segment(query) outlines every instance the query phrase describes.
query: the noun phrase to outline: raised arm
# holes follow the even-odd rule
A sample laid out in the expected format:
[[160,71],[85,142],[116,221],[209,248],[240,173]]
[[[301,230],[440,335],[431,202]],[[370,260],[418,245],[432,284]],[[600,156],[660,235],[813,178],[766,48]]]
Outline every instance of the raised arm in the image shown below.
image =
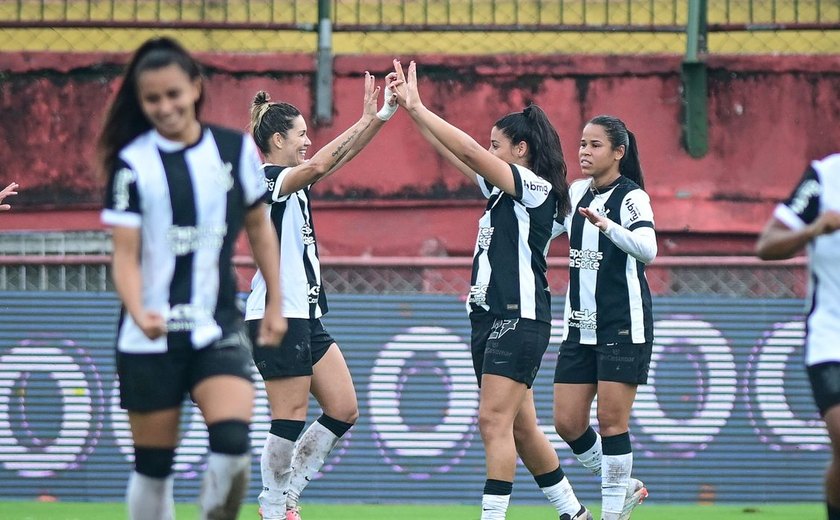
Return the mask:
[[425,107],[420,99],[416,73],[416,64],[412,60],[406,76],[398,60],[394,60],[395,71],[398,79],[392,84],[399,103],[406,108],[413,121],[427,140],[438,150],[444,149],[448,152],[442,155],[462,173],[475,180],[475,174],[480,175],[491,184],[511,195],[516,195],[516,187],[510,165],[487,150],[466,133],[446,121]]
[[[368,144],[384,125],[394,112],[385,107],[377,113],[377,101],[380,87],[375,86],[375,78],[365,71],[365,87],[362,116],[357,122],[322,148],[307,161],[293,168],[286,174],[279,195],[287,195],[319,181],[329,176],[352,159]],[[386,106],[391,102],[391,108],[396,109],[396,99],[385,99]]]

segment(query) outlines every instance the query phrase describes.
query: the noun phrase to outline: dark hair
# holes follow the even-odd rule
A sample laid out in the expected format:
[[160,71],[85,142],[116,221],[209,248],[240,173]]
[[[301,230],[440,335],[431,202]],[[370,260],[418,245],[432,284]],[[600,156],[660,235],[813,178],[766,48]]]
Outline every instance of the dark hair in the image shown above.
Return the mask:
[[270,95],[264,91],[259,91],[255,96],[250,111],[251,122],[250,127],[255,143],[263,153],[268,153],[270,149],[270,139],[276,132],[286,137],[293,124],[294,119],[302,114],[294,105],[283,102],[270,102]]
[[564,217],[570,210],[571,206],[568,192],[567,169],[564,158],[560,139],[558,134],[545,113],[538,105],[531,104],[521,112],[515,112],[504,116],[497,121],[494,126],[504,133],[515,144],[523,141],[528,145],[529,155],[529,167],[538,176],[550,182],[558,198],[557,210],[559,216]]
[[633,133],[628,130],[624,122],[614,116],[604,115],[600,115],[590,120],[587,124],[592,124],[600,126],[604,128],[611,145],[613,149],[623,146],[625,147],[625,152],[619,164],[619,170],[620,174],[634,181],[640,188],[644,189],[644,179],[639,157],[636,139]]
[[[102,131],[99,137],[98,148],[104,175],[110,175],[120,150],[135,138],[152,128],[152,124],[143,113],[138,97],[137,82],[141,73],[166,67],[173,64],[177,65],[193,80],[200,78],[202,74],[201,66],[178,42],[170,38],[160,37],[148,40],[136,50],[125,71],[122,83],[108,109]],[[204,96],[202,91],[195,105],[196,118],[198,117]]]

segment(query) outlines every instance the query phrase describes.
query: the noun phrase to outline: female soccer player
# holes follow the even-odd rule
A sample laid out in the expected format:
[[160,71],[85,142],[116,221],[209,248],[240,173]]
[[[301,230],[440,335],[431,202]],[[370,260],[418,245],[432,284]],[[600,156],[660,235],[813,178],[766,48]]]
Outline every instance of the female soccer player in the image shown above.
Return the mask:
[[[570,188],[572,211],[555,230],[556,234],[565,231],[569,237],[570,251],[569,284],[565,307],[564,335],[555,369],[554,402],[555,428],[585,467],[602,478],[602,520],[628,519],[634,508],[648,495],[644,485],[631,477],[633,458],[629,433],[629,419],[638,384],[646,384],[652,350],[653,330],[650,293],[643,268],[655,258],[657,251],[652,209],[646,193],[635,138],[622,121],[612,116],[600,116],[589,121],[582,133],[579,151],[580,166],[585,179],[574,182]],[[597,393],[600,436],[589,425],[591,404]]]
[[[362,118],[308,160],[304,158],[310,145],[306,122],[298,109],[287,103],[272,103],[265,91],[256,94],[251,111],[252,134],[267,163],[263,167],[267,185],[268,210],[279,240],[283,263],[280,275],[285,285],[282,314],[288,319],[289,331],[279,349],[255,348],[254,359],[265,383],[271,410],[271,425],[261,457],[263,490],[259,496],[260,512],[264,519],[300,520],[298,502],[302,490],[320,469],[331,450],[358,418],[357,400],[351,376],[339,346],[325,329],[320,318],[328,311],[325,293],[322,288],[317,245],[310,201],[312,185],[332,174],[364,148],[399,107],[387,92],[385,106],[377,113],[378,88],[370,74],[366,73]],[[257,333],[262,319],[267,315],[264,270],[255,274],[246,308],[246,316],[252,336]],[[303,434],[310,391],[324,412]]]
[[172,471],[183,399],[188,393],[200,409],[208,428],[210,452],[199,501],[202,519],[235,519],[246,488],[250,472],[249,427],[254,397],[250,364],[250,348],[237,304],[231,260],[235,240],[244,224],[258,265],[271,274],[267,280],[270,319],[264,320],[258,341],[275,346],[287,327],[280,311],[277,241],[261,206],[264,187],[258,154],[250,138],[239,132],[202,124],[197,116],[204,95],[200,65],[173,39],[158,38],[147,41],[135,52],[108,112],[99,142],[102,165],[108,179],[102,221],[113,229],[113,280],[123,306],[116,343],[121,406],[127,410],[135,449],[134,471],[130,476],[127,494],[129,517],[136,520],[173,519]]
[[411,63],[406,77],[399,62],[394,61],[397,78],[391,85],[417,127],[440,154],[477,185],[489,202],[480,220],[468,304],[472,329],[471,345],[474,365],[480,388],[479,427],[486,453],[486,480],[482,502],[482,520],[504,519],[510,498],[518,454],[563,520],[591,519],[591,513],[580,504],[560,465],[557,454],[538,425],[531,387],[550,338],[550,300],[546,274],[546,254],[554,220],[565,215],[569,208],[565,166],[559,136],[542,110],[536,104],[502,117],[491,128],[489,150],[483,149],[474,139],[436,115],[423,105],[419,95],[415,62]]
[[840,186],[840,153],[811,163],[789,198],[778,206],[759,237],[756,247],[757,256],[765,260],[790,258],[807,246],[809,262],[810,282],[806,323],[805,360],[814,398],[821,416],[826,424],[832,447],[832,458],[825,474],[825,500],[829,520],[840,520],[840,384],[840,347],[837,342],[840,337],[840,321],[836,315],[840,305],[840,270],[837,260],[840,249]]

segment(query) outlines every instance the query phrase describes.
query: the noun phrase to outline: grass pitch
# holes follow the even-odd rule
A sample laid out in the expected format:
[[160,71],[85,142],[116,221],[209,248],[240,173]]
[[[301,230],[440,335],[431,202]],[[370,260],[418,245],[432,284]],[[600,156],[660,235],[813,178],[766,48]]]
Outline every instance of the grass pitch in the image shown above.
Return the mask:
[[[633,520],[779,520],[804,519],[816,520],[825,518],[824,505],[815,504],[753,505],[674,505],[642,504],[633,515]],[[479,515],[479,506],[369,505],[332,505],[306,504],[302,510],[304,520],[453,520],[476,519]],[[126,518],[125,507],[122,503],[63,503],[13,502],[0,502],[0,517],[4,520],[112,520]],[[514,504],[509,511],[507,520],[556,520],[556,515],[549,506],[518,506]],[[194,519],[198,517],[195,506],[190,504],[178,504],[177,509],[177,519]],[[239,519],[257,520],[257,507],[249,504],[241,512]],[[594,516],[598,519],[597,510],[593,509]]]

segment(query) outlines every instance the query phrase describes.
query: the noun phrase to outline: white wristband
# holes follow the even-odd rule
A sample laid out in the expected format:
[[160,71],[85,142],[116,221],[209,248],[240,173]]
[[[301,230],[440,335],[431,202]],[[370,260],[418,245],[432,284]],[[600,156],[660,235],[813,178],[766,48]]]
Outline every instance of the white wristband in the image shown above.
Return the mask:
[[391,105],[391,98],[393,97],[393,93],[390,88],[386,87],[384,93],[384,100],[385,102],[383,106],[376,114],[379,119],[383,121],[388,121],[396,112],[399,106],[395,99]]

